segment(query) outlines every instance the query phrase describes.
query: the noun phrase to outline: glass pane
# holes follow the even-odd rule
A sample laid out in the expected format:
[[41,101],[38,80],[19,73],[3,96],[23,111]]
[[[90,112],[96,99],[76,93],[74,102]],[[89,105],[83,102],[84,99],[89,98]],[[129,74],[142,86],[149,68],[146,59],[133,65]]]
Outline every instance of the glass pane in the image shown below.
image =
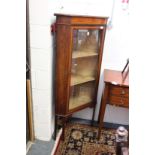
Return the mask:
[[98,67],[98,58],[99,38],[99,31],[97,30],[74,30],[73,33],[73,45],[72,58],[71,77],[71,84],[70,82],[71,90],[69,104],[69,110],[73,109],[88,103],[92,102],[94,98],[95,85],[96,75]]

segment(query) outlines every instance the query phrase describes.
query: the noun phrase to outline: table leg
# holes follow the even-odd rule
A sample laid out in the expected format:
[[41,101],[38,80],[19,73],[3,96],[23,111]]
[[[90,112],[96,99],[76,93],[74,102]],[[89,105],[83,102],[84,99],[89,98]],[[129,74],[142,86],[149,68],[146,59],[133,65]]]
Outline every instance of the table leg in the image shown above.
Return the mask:
[[106,82],[105,85],[105,86],[103,95],[101,101],[100,109],[99,116],[98,121],[99,119],[99,124],[98,135],[98,139],[100,139],[101,131],[102,126],[105,112],[106,104],[108,96],[109,86]]

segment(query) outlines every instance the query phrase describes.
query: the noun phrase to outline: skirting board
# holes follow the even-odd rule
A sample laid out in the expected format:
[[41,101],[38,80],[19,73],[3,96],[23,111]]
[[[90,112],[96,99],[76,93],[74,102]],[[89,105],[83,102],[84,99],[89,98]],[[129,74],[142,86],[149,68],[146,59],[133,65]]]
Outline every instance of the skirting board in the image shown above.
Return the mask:
[[27,154],[32,145],[33,144],[35,144],[31,141],[29,141],[28,143],[27,141],[26,148],[26,154]]
[[59,144],[60,143],[60,139],[62,134],[62,129],[60,129],[57,135],[54,145],[54,147],[53,147],[51,155],[55,155],[56,152]]

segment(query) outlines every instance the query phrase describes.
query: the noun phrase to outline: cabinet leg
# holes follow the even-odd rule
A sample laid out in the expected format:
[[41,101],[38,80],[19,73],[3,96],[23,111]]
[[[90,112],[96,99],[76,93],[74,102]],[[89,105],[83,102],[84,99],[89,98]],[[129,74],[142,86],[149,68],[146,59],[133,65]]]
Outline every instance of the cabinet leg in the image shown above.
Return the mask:
[[55,119],[54,132],[53,139],[56,140],[56,136],[57,128],[57,116],[55,114]]
[[95,113],[96,108],[94,106],[93,110],[92,119],[91,125],[93,126],[94,125],[94,121]]
[[[101,113],[100,115],[101,111],[101,107],[100,109],[99,108],[98,120],[97,121],[99,125],[99,120]],[[100,104],[100,108],[101,106]]]
[[63,124],[62,133],[61,140],[65,141],[64,140],[65,134],[66,123],[68,119],[68,117],[64,117],[63,120]]

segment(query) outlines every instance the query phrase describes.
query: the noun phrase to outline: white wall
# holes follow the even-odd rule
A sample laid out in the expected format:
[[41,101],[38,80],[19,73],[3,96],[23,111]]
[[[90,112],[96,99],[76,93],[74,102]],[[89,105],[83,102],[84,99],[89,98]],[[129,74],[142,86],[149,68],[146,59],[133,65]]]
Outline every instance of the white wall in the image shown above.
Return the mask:
[[52,104],[52,67],[51,69],[52,63],[52,40],[50,30],[50,14],[49,1],[47,0],[29,0],[30,18],[30,44],[31,58],[32,80],[33,106],[34,124],[35,136],[37,139],[46,140],[50,140],[52,132],[53,132],[53,116],[52,111],[53,113]]
[[[82,14],[98,15],[105,16],[110,16],[112,8],[113,0],[73,0],[75,1],[69,0],[29,0],[30,6],[30,40],[32,71],[32,87],[33,93],[34,115],[34,120],[35,134],[36,138],[43,140],[49,140],[53,131],[53,121],[54,115],[52,101],[53,98],[52,93],[52,78],[53,74],[52,69],[53,58],[52,39],[50,31],[50,25],[55,21],[55,17],[53,14],[57,12],[65,13]],[[104,68],[118,69],[119,71],[124,66],[125,62],[128,57],[128,54],[126,49],[128,27],[128,14],[122,11],[121,6],[121,0],[115,0],[115,6],[113,22],[113,27],[111,30],[107,30],[103,57],[103,61],[101,69],[101,77],[99,85],[98,100],[96,109],[96,119],[98,113],[103,87],[103,72]],[[107,106],[106,111],[105,120],[103,121],[117,123],[128,124],[128,110],[123,108],[118,108]],[[73,115],[73,116],[87,119],[91,119],[92,113],[92,109],[88,108]]]

